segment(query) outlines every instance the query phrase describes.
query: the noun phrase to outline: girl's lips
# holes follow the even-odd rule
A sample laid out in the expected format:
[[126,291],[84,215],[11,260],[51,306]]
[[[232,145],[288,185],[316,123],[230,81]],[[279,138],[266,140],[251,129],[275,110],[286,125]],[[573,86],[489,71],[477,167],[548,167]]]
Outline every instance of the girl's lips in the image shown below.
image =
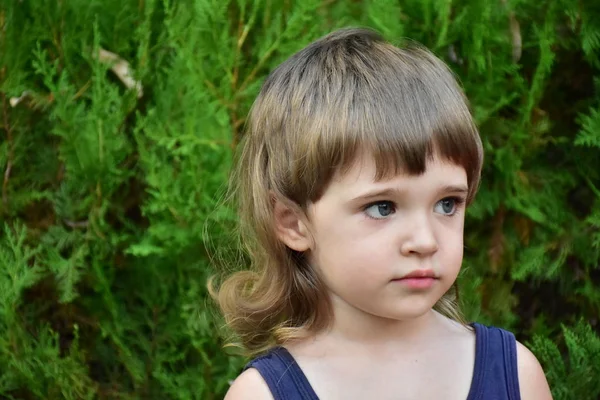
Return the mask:
[[432,269],[417,269],[405,275],[398,279],[419,278],[436,278],[435,273]]
[[431,269],[417,269],[401,277],[397,279],[392,280],[401,284],[409,288],[416,289],[425,289],[430,287],[434,284],[437,279],[433,270]]
[[435,283],[437,279],[430,277],[420,277],[414,278],[411,277],[398,279],[393,280],[393,281],[413,289],[426,289],[431,287]]

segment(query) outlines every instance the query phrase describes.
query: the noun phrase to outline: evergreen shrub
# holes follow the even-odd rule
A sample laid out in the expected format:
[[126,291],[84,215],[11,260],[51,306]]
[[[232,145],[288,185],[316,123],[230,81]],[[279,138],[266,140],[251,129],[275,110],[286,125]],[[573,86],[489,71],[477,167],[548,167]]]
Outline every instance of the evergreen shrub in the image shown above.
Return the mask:
[[467,217],[465,267],[459,279],[463,306],[468,318],[510,329],[532,348],[544,366],[556,399],[598,399],[600,393],[600,5],[597,0],[345,0],[3,0],[0,5],[0,164],[1,168],[0,231],[0,398],[15,399],[220,399],[245,361],[224,351],[221,323],[214,315],[205,284],[214,271],[211,255],[237,246],[231,239],[236,214],[220,206],[234,149],[242,134],[246,114],[266,74],[294,51],[335,28],[352,25],[374,27],[393,42],[405,36],[425,44],[449,64],[466,88],[485,145],[486,157],[481,190]]

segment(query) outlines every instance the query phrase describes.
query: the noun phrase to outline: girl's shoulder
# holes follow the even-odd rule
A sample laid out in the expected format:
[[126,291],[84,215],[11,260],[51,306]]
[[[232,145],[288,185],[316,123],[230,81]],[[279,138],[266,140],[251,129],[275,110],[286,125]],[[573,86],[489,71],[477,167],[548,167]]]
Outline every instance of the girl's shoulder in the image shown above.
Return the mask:
[[262,387],[269,391],[270,395],[265,399],[308,400],[318,400],[318,397],[295,359],[286,347],[274,347],[266,353],[254,359],[247,364],[242,375],[247,374],[249,370],[254,372],[259,375],[249,379],[260,379]]
[[264,400],[284,399],[289,400],[319,400],[303,372],[293,357],[285,347],[274,347],[265,354],[255,358],[247,364],[240,376],[234,381],[224,400],[245,400],[249,399]]
[[224,399],[225,400],[272,400],[274,399],[268,386],[260,373],[255,368],[248,368],[239,375],[231,385]]
[[535,355],[524,345],[517,341],[516,346],[518,370],[518,377],[520,384],[520,393],[522,399],[544,400],[552,400],[551,392],[543,370]]

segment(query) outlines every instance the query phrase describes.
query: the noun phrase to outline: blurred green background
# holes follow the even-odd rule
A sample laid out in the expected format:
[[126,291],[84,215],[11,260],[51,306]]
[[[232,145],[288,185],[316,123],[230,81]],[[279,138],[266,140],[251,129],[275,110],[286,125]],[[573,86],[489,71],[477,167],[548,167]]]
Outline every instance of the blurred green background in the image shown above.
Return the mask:
[[600,3],[596,0],[295,0],[0,0],[0,180],[0,399],[220,399],[246,360],[223,351],[222,326],[207,295],[206,279],[216,272],[210,258],[235,253],[235,214],[221,203],[234,149],[243,133],[246,114],[265,76],[284,59],[313,40],[340,26],[373,27],[394,42],[405,36],[423,43],[449,64],[465,87],[486,148],[482,188],[467,218],[465,266],[459,279],[462,305],[469,319],[510,329],[533,350],[543,364],[556,399],[600,399],[600,23]]

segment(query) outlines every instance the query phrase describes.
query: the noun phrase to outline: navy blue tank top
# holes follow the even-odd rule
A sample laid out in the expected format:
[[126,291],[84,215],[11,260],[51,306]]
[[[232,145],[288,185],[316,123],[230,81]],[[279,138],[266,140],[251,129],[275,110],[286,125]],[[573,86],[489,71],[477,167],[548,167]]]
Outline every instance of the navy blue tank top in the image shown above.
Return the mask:
[[[498,328],[472,323],[476,336],[476,345],[474,371],[470,389],[467,400],[520,400],[515,337],[512,333]],[[257,369],[267,384],[275,400],[319,400],[303,372],[290,353],[284,347],[277,347],[266,354],[251,361],[244,369],[253,368]]]

